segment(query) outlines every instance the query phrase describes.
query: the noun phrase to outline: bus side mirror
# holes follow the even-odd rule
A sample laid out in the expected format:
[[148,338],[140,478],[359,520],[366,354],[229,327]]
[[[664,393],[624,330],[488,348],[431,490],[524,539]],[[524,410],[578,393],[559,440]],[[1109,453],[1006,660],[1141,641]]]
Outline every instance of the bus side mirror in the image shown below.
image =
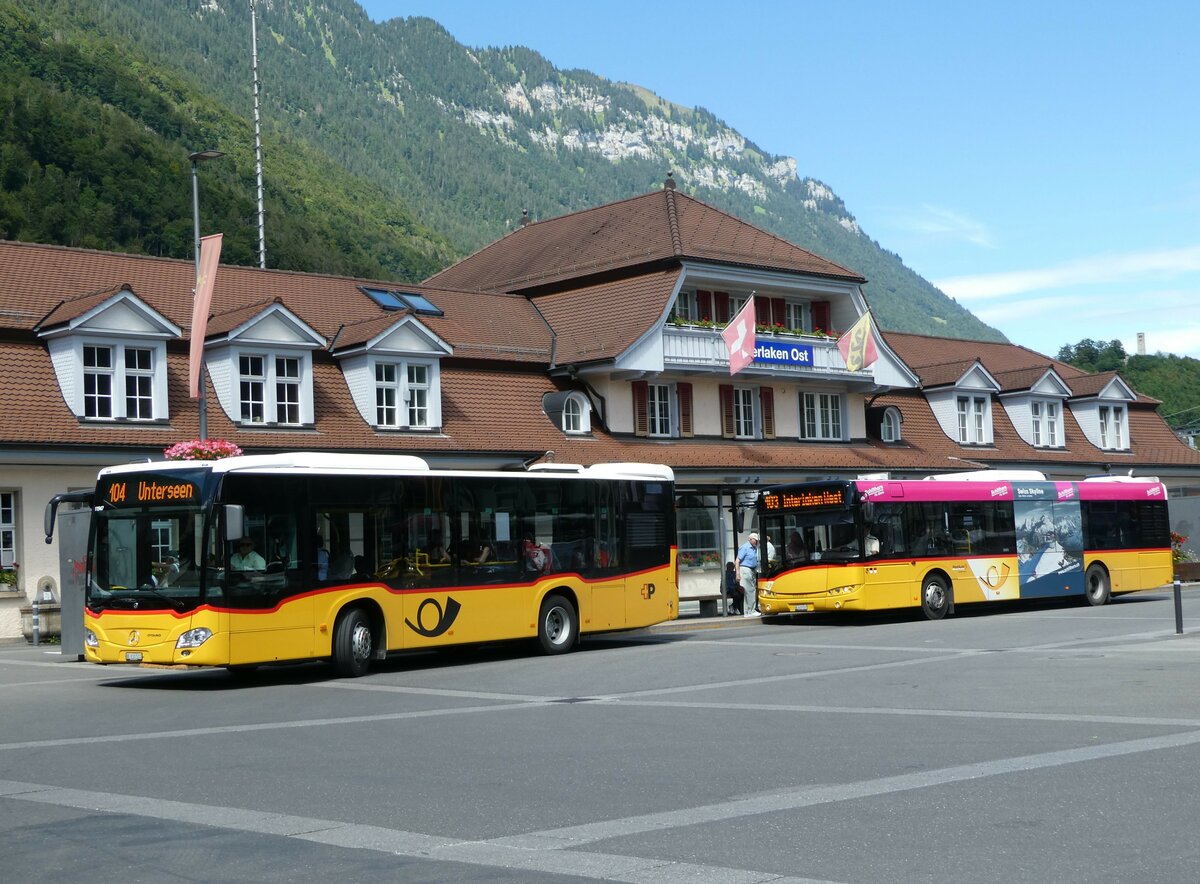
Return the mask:
[[734,529],[737,533],[741,533],[744,529],[744,510],[735,506],[732,513],[732,517]]
[[874,501],[869,499],[862,502],[862,506],[861,507],[864,522],[874,522]]
[[224,508],[225,530],[225,540],[234,542],[244,536],[244,506],[236,504],[226,504]]

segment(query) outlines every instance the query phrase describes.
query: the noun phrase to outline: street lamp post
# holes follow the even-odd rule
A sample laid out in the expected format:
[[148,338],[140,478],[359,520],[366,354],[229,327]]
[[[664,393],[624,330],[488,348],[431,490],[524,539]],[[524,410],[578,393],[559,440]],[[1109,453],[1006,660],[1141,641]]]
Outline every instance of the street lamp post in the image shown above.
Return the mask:
[[[219,158],[225,155],[222,151],[210,149],[189,153],[192,171],[192,180],[195,280],[199,280],[200,268],[200,254],[201,244],[199,212],[198,167],[201,162]],[[207,420],[205,386],[203,358],[201,355],[199,370],[198,408],[199,422],[199,439],[207,439]],[[196,292],[194,287],[192,295],[195,299]]]

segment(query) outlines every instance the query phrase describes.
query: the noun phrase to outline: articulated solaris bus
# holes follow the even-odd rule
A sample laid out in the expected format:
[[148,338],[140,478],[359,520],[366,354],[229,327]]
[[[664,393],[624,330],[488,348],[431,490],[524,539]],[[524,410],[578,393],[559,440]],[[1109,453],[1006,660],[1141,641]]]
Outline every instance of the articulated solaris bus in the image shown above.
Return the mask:
[[985,471],[914,481],[821,481],[765,488],[756,500],[761,533],[773,540],[775,556],[764,565],[758,584],[760,607],[764,615],[803,612],[862,611],[919,606],[928,619],[941,619],[961,603],[1079,595],[1092,605],[1104,605],[1112,594],[1158,587],[1173,579],[1166,489],[1156,479],[1103,477],[1075,482],[1046,481],[1040,473]]
[[644,627],[677,617],[673,474],[666,466],[627,463],[592,466],[546,465],[516,472],[435,471],[417,457],[298,453],[198,461],[122,465],[102,470],[94,493],[60,495],[47,510],[48,536],[58,498],[90,502],[92,508],[85,601],[85,656],[91,662],[240,667],[326,658],[342,676],[359,676],[389,651],[536,637],[545,653],[560,653],[573,647],[581,633]]

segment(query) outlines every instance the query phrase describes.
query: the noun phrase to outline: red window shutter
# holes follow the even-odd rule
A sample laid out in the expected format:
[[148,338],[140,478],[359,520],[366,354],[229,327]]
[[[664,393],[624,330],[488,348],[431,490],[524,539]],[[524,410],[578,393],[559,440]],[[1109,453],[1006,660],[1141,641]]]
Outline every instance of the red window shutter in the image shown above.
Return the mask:
[[775,422],[773,388],[767,387],[760,388],[760,396],[762,420],[762,433],[764,439],[775,439]]
[[644,381],[632,381],[634,430],[635,436],[648,436],[648,383]]
[[709,291],[697,290],[697,299],[699,319],[704,320],[713,320],[713,293]]
[[722,425],[722,434],[724,438],[735,438],[734,407],[734,389],[732,385],[719,385],[719,396]]
[[713,292],[713,296],[714,314],[713,318],[717,323],[726,324],[731,320],[729,296],[727,292]]
[[812,315],[812,319],[814,330],[830,331],[830,302],[826,301],[813,301],[811,307]]
[[676,387],[679,411],[679,429],[681,437],[694,437],[693,418],[693,396],[692,383],[678,383]]
[[783,326],[786,324],[786,309],[784,299],[780,298],[772,298],[770,302],[771,303],[772,325]]
[[771,321],[771,299],[763,297],[756,296],[754,300],[755,306],[755,313],[756,323],[762,325],[769,325]]

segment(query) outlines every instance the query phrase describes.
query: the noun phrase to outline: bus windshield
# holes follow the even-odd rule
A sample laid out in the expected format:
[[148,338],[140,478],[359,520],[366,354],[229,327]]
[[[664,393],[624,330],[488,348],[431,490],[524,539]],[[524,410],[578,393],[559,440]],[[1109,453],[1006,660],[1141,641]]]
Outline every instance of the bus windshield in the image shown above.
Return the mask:
[[119,609],[192,611],[202,601],[202,565],[216,560],[217,551],[207,539],[202,492],[205,474],[202,470],[169,475],[157,474],[150,478],[121,474],[102,485],[92,525],[91,562],[85,601],[92,610]]
[[762,532],[771,539],[774,556],[769,562],[766,570],[768,574],[816,562],[846,562],[860,559],[860,533],[853,511],[843,509],[777,514],[762,517]]

